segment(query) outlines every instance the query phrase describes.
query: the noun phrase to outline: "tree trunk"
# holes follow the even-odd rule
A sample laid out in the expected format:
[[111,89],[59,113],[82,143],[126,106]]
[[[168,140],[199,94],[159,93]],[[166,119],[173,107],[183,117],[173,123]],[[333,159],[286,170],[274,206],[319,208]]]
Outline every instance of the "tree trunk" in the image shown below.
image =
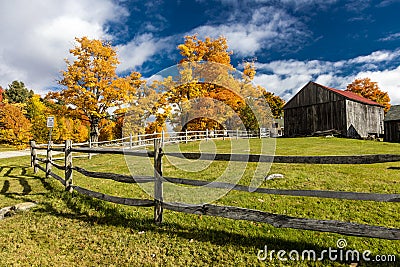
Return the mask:
[[96,117],[92,117],[90,121],[90,139],[93,147],[97,147],[98,146],[97,142],[98,142],[100,132],[99,129],[99,124],[100,118]]

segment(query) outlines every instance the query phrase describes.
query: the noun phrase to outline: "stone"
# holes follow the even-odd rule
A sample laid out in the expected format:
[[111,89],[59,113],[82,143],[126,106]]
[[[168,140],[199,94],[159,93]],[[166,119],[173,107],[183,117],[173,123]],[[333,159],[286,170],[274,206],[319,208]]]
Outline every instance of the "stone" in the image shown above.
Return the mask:
[[275,179],[279,179],[284,178],[284,175],[282,174],[271,174],[267,176],[264,178],[265,181]]
[[5,219],[3,218],[9,217],[14,215],[18,212],[25,211],[31,208],[36,206],[38,204],[31,202],[27,202],[23,203],[20,203],[13,206],[7,207],[0,209],[0,220]]

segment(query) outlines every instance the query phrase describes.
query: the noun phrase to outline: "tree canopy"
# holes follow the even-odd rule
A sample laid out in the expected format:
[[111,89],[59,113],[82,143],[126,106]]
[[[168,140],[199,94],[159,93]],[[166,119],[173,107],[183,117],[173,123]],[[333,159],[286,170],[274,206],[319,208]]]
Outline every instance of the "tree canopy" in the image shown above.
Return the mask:
[[5,103],[0,103],[0,143],[4,143],[12,145],[21,146],[26,145],[32,137],[30,130],[31,130],[31,124],[29,120],[25,117],[21,108],[17,106],[11,104]]
[[346,91],[350,91],[381,104],[386,108],[384,108],[385,114],[390,108],[390,99],[388,93],[386,92],[381,91],[377,83],[370,80],[370,78],[364,78],[360,79],[356,79],[351,83],[347,85]]
[[[266,100],[270,105],[274,117],[282,115],[283,102],[279,97],[267,92],[261,87],[252,84],[256,71],[254,62],[244,62],[242,75],[232,74],[237,71],[231,64],[231,56],[233,52],[229,50],[226,38],[222,37],[216,38],[207,37],[203,40],[196,35],[184,37],[184,42],[176,47],[181,55],[180,65],[176,65],[177,77],[168,76],[150,83],[143,79],[139,72],[133,72],[124,77],[117,76],[116,70],[119,63],[116,50],[110,43],[102,40],[92,40],[86,37],[76,38],[76,45],[69,51],[73,59],[65,59],[66,66],[58,83],[64,87],[61,91],[48,93],[44,99],[27,88],[22,81],[13,81],[5,91],[0,86],[0,142],[7,142],[15,144],[27,143],[32,136],[37,142],[46,142],[48,138],[47,117],[54,116],[53,141],[60,142],[69,139],[80,142],[87,140],[88,135],[93,142],[121,137],[131,133],[138,134],[160,132],[165,129],[167,121],[177,131],[187,130],[223,129],[227,126],[232,129],[243,127],[248,130],[254,130],[259,127],[257,118],[271,117],[261,110],[266,107]],[[261,107],[258,112],[250,107]]]
[[[240,126],[231,124],[242,122],[247,130],[256,130],[260,126],[255,116],[268,118],[269,114],[255,114],[249,105],[258,106],[260,110],[267,110],[266,103],[267,98],[263,97],[264,88],[251,84],[256,72],[253,62],[243,62],[244,70],[241,78],[232,74],[237,70],[230,64],[233,52],[229,50],[226,38],[220,37],[215,39],[208,37],[203,40],[199,39],[196,35],[185,37],[183,44],[177,45],[182,57],[178,69],[179,73],[178,78],[166,77],[159,85],[165,93],[160,97],[155,110],[163,112],[155,112],[156,120],[149,125],[147,132],[158,131],[164,127],[167,119],[174,126],[175,130],[181,131],[187,129],[196,130],[215,129],[220,128],[222,122],[228,123],[233,129]],[[280,105],[276,105],[276,110],[283,107]],[[268,100],[280,98],[269,97]],[[231,116],[237,116],[234,121]]]
[[118,77],[116,73],[116,68],[119,63],[115,49],[107,42],[99,40],[91,40],[86,37],[76,38],[77,44],[70,52],[76,59],[72,62],[66,59],[67,70],[62,72],[63,79],[58,82],[67,88],[57,93],[52,93],[49,97],[61,101],[66,105],[71,105],[74,113],[89,121],[90,125],[90,135],[93,142],[97,142],[100,133],[99,124],[101,119],[107,117],[109,108],[118,106],[132,99],[136,90],[143,82],[139,73],[134,72],[127,77]]

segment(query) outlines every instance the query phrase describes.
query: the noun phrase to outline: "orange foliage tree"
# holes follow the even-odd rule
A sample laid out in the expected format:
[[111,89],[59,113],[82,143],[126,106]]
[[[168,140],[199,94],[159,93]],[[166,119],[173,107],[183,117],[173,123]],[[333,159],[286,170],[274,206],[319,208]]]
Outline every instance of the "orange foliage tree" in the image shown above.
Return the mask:
[[25,117],[21,108],[7,103],[0,103],[0,143],[4,143],[23,147],[27,145],[29,141],[32,137],[30,130],[31,130],[31,124],[29,120]]
[[[164,128],[166,118],[170,118],[172,124],[179,125],[174,130],[181,130],[190,129],[194,130],[217,129],[221,127],[221,120],[217,119],[229,118],[230,114],[235,113],[240,116],[245,123],[246,129],[257,128],[256,120],[252,118],[250,123],[250,115],[254,117],[249,107],[246,108],[246,100],[241,98],[244,96],[257,95],[255,92],[261,89],[250,84],[255,74],[254,63],[245,63],[243,77],[234,77],[230,74],[236,70],[231,64],[231,59],[232,51],[228,51],[227,38],[221,37],[214,39],[207,36],[204,41],[199,39],[196,34],[192,36],[186,36],[184,43],[179,45],[178,48],[183,58],[180,60],[179,73],[180,71],[179,81],[175,81],[170,77],[165,78],[160,85],[166,93],[161,97],[155,109],[158,110],[162,108],[163,114],[157,113],[155,122],[151,122],[151,131]],[[204,100],[206,99],[213,99],[223,103],[221,106],[216,101]],[[198,62],[208,62],[217,64],[198,64]],[[198,119],[189,119],[194,116]],[[192,110],[190,116],[188,110]],[[175,119],[174,115],[179,114]]]
[[384,106],[385,108],[384,107],[385,114],[390,108],[390,99],[388,93],[386,92],[381,91],[377,83],[370,80],[370,78],[364,78],[360,79],[355,79],[352,83],[347,86],[346,91],[350,91],[369,99],[374,101]]

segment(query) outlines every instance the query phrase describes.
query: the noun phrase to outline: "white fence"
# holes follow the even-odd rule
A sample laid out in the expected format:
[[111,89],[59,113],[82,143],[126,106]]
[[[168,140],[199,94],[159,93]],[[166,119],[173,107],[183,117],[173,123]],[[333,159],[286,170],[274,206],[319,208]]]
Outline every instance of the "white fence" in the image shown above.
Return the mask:
[[78,143],[74,144],[74,146],[88,146],[90,147],[97,146],[114,147],[137,148],[153,146],[154,140],[160,138],[162,145],[172,143],[187,143],[193,141],[213,139],[227,139],[260,138],[270,138],[270,132],[268,129],[264,130],[259,129],[258,131],[251,132],[243,130],[215,130],[195,131],[173,132],[166,132],[147,134],[131,134],[126,137],[118,139],[106,141]]

